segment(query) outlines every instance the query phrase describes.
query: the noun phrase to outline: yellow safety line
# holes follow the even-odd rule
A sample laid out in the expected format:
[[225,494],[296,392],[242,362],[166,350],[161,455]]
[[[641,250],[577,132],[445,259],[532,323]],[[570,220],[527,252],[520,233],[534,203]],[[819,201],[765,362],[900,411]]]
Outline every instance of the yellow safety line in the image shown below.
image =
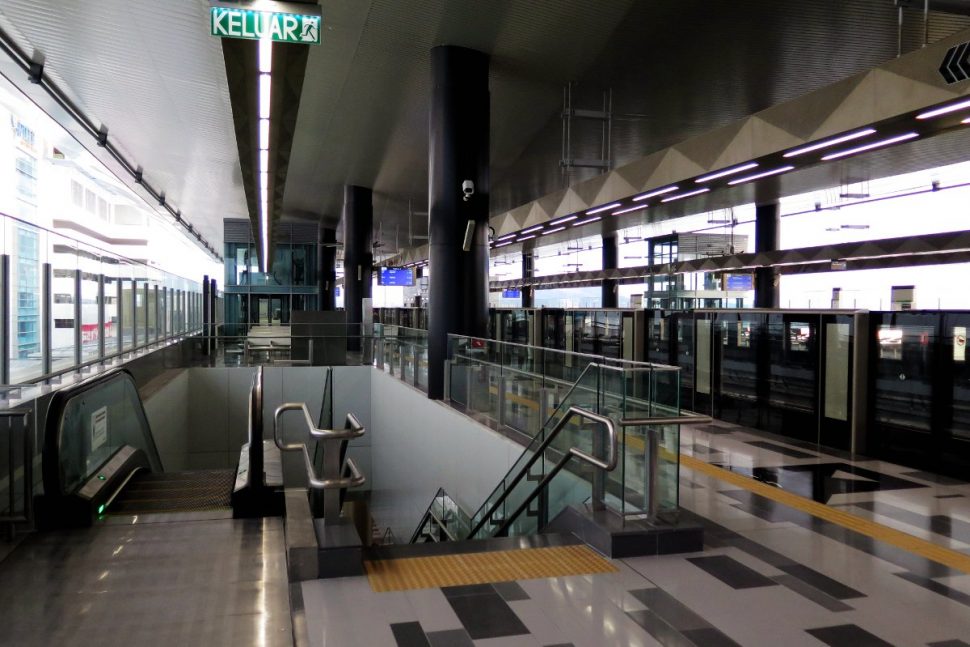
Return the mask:
[[372,590],[379,592],[489,583],[518,580],[615,572],[619,571],[615,566],[584,545],[567,546],[423,557],[365,561],[365,567]]
[[970,555],[953,550],[888,526],[842,511],[782,489],[765,484],[753,479],[713,465],[694,457],[682,454],[680,458],[682,466],[742,488],[764,497],[861,534],[963,572],[970,573]]

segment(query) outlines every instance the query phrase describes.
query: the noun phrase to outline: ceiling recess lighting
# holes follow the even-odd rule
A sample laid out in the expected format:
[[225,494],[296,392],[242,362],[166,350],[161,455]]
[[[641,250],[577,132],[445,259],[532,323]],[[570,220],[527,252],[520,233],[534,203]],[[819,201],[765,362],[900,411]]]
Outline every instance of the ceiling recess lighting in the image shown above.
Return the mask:
[[268,168],[269,164],[268,155],[269,155],[268,150],[264,149],[259,151],[259,167],[261,172],[268,172]]
[[699,183],[704,183],[716,179],[759,167],[757,162],[751,162],[733,167],[697,178],[694,182]]
[[273,42],[270,38],[265,38],[260,40],[259,44],[258,59],[259,72],[261,73],[268,74],[272,72],[272,48]]
[[260,172],[260,187],[263,192],[266,192],[268,189],[268,172]]
[[259,146],[260,150],[269,150],[269,129],[270,124],[268,119],[260,119],[259,124]]
[[844,157],[870,150],[887,146],[920,137],[918,133],[913,132],[901,135],[854,148],[830,154],[822,157],[823,162]]
[[586,211],[586,215],[592,215],[620,207],[622,203],[617,202],[602,206]]
[[520,234],[527,234],[541,230],[544,226],[545,225],[539,225],[522,231]]
[[632,212],[647,209],[649,205],[639,205],[637,206],[631,207],[614,212],[609,215],[616,216],[621,215]]
[[963,124],[970,125],[970,117],[967,117],[969,118],[963,120],[961,123]]
[[872,128],[868,128],[831,139],[824,140],[820,142],[792,150],[784,154],[783,157],[788,158],[798,156],[813,151],[862,138],[876,133],[877,131]]
[[673,196],[663,199],[662,202],[665,203],[674,201],[698,195],[705,193],[710,191],[709,187],[697,190],[686,193]]
[[970,108],[970,100],[963,100],[963,101],[938,108],[917,115],[916,119],[921,120],[929,119],[959,111],[965,109]]
[[727,184],[732,185],[736,185],[779,174],[794,170],[794,166],[789,165],[772,170],[744,177],[731,181]]
[[551,226],[557,225],[577,219],[579,217],[576,215],[573,215],[555,220],[548,223]]
[[506,242],[501,243],[494,245],[496,246],[493,247],[498,248],[513,244],[516,241],[508,241]]
[[496,239],[497,241],[501,241],[513,238],[518,235],[515,233],[510,234],[504,235]]
[[531,235],[525,236],[518,238],[516,242],[520,242],[536,238],[536,235]]
[[590,218],[572,224],[573,228],[574,227],[580,226],[592,223],[600,220],[603,218],[600,216],[597,216]]
[[270,115],[271,97],[271,75],[267,74],[260,74],[259,79],[259,119],[269,119]]
[[543,236],[562,231],[566,229],[565,225],[564,227],[560,227],[552,229],[551,229],[542,233]]
[[662,195],[664,195],[679,190],[679,186],[672,186],[653,191],[637,196],[632,199],[634,202],[638,202]]

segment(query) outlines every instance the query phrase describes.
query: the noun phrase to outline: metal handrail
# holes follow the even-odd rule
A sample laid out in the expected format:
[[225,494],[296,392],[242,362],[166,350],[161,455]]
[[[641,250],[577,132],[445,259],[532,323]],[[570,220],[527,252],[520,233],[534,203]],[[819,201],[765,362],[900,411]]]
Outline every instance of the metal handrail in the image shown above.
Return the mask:
[[532,456],[506,488],[502,495],[491,506],[469,533],[469,538],[474,537],[489,520],[514,489],[523,479],[553,441],[573,417],[581,417],[600,423],[606,430],[608,439],[607,443],[608,457],[605,461],[590,455],[575,447],[571,447],[557,464],[536,487],[530,495],[504,522],[496,534],[501,534],[536,497],[553,477],[560,471],[571,458],[575,457],[605,471],[614,471],[618,461],[618,442],[614,422],[609,418],[576,406],[571,406],[557,423],[548,433],[545,439],[535,451]]
[[344,430],[321,429],[317,428],[305,403],[290,402],[280,405],[274,412],[273,432],[274,442],[281,451],[302,451],[304,458],[309,488],[322,490],[337,489],[362,485],[366,480],[353,459],[348,456],[345,460],[341,472],[346,469],[352,474],[348,477],[319,478],[307,447],[306,443],[284,443],[281,434],[281,417],[287,411],[302,411],[311,438],[318,441],[332,441],[347,440],[363,436],[366,430],[353,413],[347,413]]
[[630,419],[624,419],[620,421],[620,427],[645,426],[679,425],[684,424],[710,424],[714,421],[710,416],[698,415],[687,416],[660,418]]

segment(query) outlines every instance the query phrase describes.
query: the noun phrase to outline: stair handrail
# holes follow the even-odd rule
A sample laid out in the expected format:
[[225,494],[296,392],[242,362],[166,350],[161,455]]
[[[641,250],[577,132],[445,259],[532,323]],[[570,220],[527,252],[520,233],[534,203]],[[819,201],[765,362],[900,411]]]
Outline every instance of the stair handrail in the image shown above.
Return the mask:
[[607,432],[607,459],[603,460],[589,454],[574,446],[568,450],[553,469],[539,483],[530,495],[512,514],[507,517],[496,533],[498,535],[505,531],[518,516],[535,498],[555,475],[574,457],[604,471],[614,471],[618,461],[618,444],[615,424],[610,418],[574,405],[570,407],[553,428],[547,433],[546,437],[528,461],[505,489],[503,493],[491,506],[469,533],[469,538],[474,537],[489,520],[507,498],[512,490],[518,485],[566,425],[574,417],[584,418],[600,424]]
[[279,405],[274,413],[273,432],[275,445],[282,451],[302,451],[307,474],[308,484],[311,489],[327,490],[361,486],[367,479],[360,471],[355,461],[347,456],[340,472],[350,470],[350,477],[318,477],[305,442],[285,443],[281,436],[281,417],[287,411],[302,411],[310,438],[319,441],[329,441],[350,440],[364,435],[366,430],[353,413],[348,413],[342,430],[317,428],[305,403],[290,402]]

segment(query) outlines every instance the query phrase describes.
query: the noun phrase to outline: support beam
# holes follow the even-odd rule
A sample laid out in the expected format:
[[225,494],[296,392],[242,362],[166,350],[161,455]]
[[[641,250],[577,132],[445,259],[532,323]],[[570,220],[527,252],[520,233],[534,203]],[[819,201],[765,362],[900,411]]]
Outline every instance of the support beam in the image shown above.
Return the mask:
[[[618,241],[616,236],[611,236],[602,238],[602,270],[612,270],[617,268],[618,264]],[[602,288],[601,307],[606,308],[618,308],[618,288],[616,279],[604,279],[602,283]]]
[[373,251],[372,243],[373,221],[372,190],[368,188],[348,185],[344,187],[343,219],[344,223],[344,302],[349,335],[348,350],[361,350],[360,336],[363,319],[362,300],[372,296]]
[[10,272],[10,256],[4,253],[0,258],[0,315],[2,319],[0,323],[0,384],[10,384],[10,354],[11,347],[10,342],[11,330],[10,321],[11,317]]
[[[756,205],[755,240],[755,253],[775,252],[779,247],[780,215],[778,203]],[[778,271],[772,267],[760,267],[755,270],[755,308],[777,308],[779,300],[779,290]]]
[[[488,253],[490,105],[489,80],[489,56],[478,51],[454,46],[438,46],[431,50],[432,89],[429,136],[429,222],[431,271],[429,301],[429,398],[440,399],[444,394],[444,371],[449,333],[485,337],[488,330]],[[466,182],[473,182],[473,191],[466,190]]]
[[320,246],[318,255],[319,263],[318,271],[319,310],[328,311],[335,311],[335,292],[336,276],[335,272],[336,254],[336,230],[331,228],[320,228],[319,233]]
[[[522,275],[523,279],[529,279],[534,278],[534,257],[532,253],[523,251],[522,256]],[[530,308],[534,307],[534,289],[530,286],[524,286],[521,291],[521,303],[523,308]]]
[[52,265],[45,262],[42,266],[42,295],[41,343],[42,375],[47,376],[52,372],[52,277]]

